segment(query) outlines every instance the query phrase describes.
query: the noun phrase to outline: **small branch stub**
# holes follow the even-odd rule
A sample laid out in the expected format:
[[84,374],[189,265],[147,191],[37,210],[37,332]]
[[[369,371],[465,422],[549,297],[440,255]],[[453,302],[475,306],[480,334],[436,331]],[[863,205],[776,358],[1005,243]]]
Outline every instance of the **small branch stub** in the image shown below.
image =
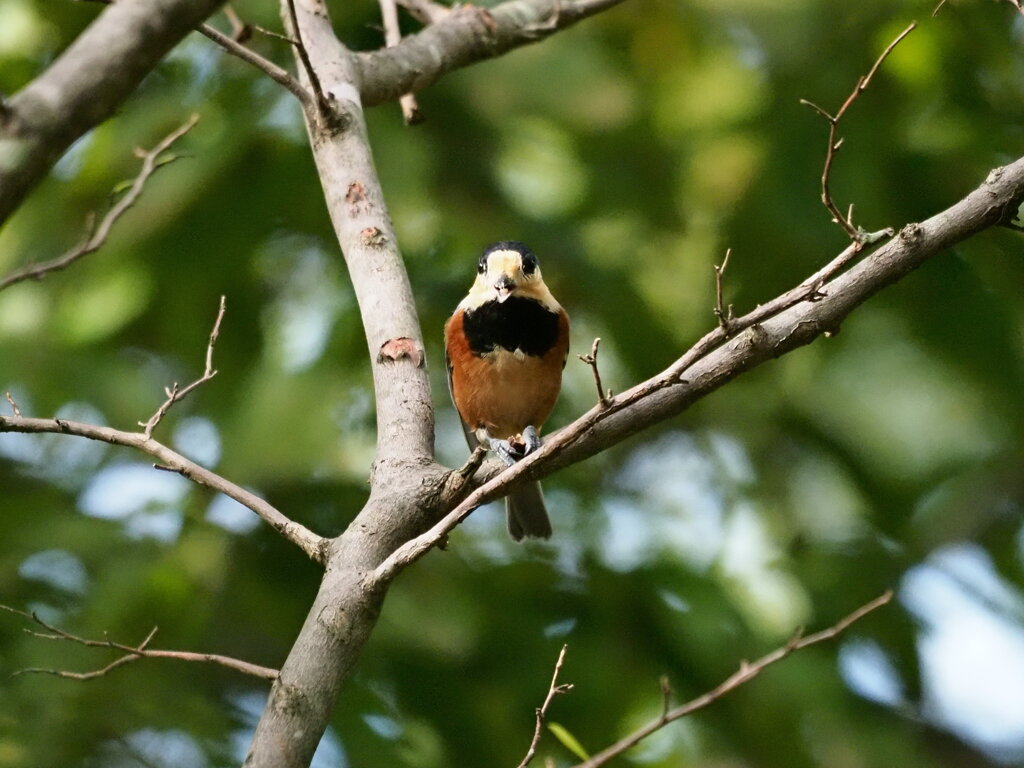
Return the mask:
[[599,404],[606,409],[611,403],[613,396],[612,390],[605,391],[603,387],[598,364],[598,352],[601,339],[598,336],[593,343],[590,355],[578,355],[579,359],[591,367],[593,373],[598,394]]
[[389,361],[396,362],[404,358],[409,359],[417,367],[422,367],[424,358],[423,351],[420,345],[413,339],[406,337],[399,337],[389,340],[382,345],[378,353],[377,362],[382,363]]
[[723,305],[723,279],[731,254],[731,248],[727,249],[721,265],[714,265],[716,294],[716,305],[714,311],[715,316],[718,320],[719,325],[727,337],[731,335],[731,326],[734,319],[734,309],[731,303],[726,309]]

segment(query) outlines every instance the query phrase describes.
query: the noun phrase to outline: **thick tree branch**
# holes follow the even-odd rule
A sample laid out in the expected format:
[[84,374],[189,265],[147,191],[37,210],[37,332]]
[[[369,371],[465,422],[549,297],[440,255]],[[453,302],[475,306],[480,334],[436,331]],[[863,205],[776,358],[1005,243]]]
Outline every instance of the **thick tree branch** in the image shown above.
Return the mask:
[[291,520],[270,504],[249,491],[186,458],[168,447],[141,432],[129,432],[116,429],[66,420],[0,416],[0,432],[66,434],[132,448],[143,452],[159,461],[162,469],[173,471],[199,484],[220,492],[252,510],[280,534],[297,546],[316,562],[324,563],[327,541],[302,525]]
[[90,221],[87,237],[82,243],[59,257],[46,261],[29,265],[0,279],[0,291],[14,284],[30,279],[41,279],[51,272],[63,270],[81,258],[98,250],[106,241],[116,221],[132,207],[141,195],[148,179],[156,170],[174,160],[177,156],[162,157],[174,143],[194,127],[200,117],[194,113],[185,123],[163,139],[150,151],[137,150],[142,160],[142,167],[125,194],[110,209],[96,226]]
[[1,610],[29,619],[47,630],[49,634],[30,632],[33,636],[43,639],[71,642],[88,647],[96,647],[122,651],[123,655],[101,668],[87,672],[74,672],[66,670],[42,668],[28,668],[17,671],[14,675],[34,673],[47,674],[68,679],[85,681],[103,677],[113,670],[130,662],[145,658],[171,659],[180,661],[210,663],[263,679],[272,680],[277,679],[277,670],[223,655],[183,651],[150,649],[148,646],[157,633],[157,627],[153,628],[142,642],[134,646],[119,643],[106,638],[102,640],[92,640],[75,635],[52,625],[34,613],[30,613],[0,604]]
[[363,103],[368,106],[398,99],[405,93],[422,90],[448,72],[482,60],[497,57],[515,48],[539,41],[586,18],[618,4],[623,0],[509,0],[490,9],[468,4],[460,6],[418,34],[406,37],[397,45],[373,52],[355,54],[355,64]]
[[887,591],[877,598],[862,606],[829,628],[807,636],[802,636],[802,629],[798,631],[788,643],[751,663],[743,661],[736,672],[712,690],[676,708],[669,708],[665,685],[662,686],[666,704],[660,717],[578,765],[574,768],[599,768],[669,723],[706,707],[756,677],[766,668],[786,658],[793,653],[819,643],[835,638],[853,624],[891,601],[893,595],[891,591]]
[[69,146],[78,138],[110,116],[172,47],[219,6],[222,0],[134,0],[108,5],[98,17],[57,59],[48,69],[5,102],[0,117],[0,225],[5,221]]
[[[836,330],[850,312],[887,285],[894,283],[929,259],[970,236],[1011,219],[1024,199],[1024,158],[992,171],[985,183],[957,203],[920,224],[907,224],[900,233],[846,272],[833,276],[861,252],[862,243],[853,243],[824,268],[794,288],[729,324],[729,335],[720,326],[711,331],[664,372],[595,407],[568,426],[549,436],[541,448],[482,484],[428,531],[402,545],[376,569],[370,582],[381,587],[406,566],[426,553],[478,506],[506,494],[513,485],[528,479],[534,480],[596,454],[658,422],[671,418],[744,372]],[[886,235],[885,231],[867,237],[872,242]]]

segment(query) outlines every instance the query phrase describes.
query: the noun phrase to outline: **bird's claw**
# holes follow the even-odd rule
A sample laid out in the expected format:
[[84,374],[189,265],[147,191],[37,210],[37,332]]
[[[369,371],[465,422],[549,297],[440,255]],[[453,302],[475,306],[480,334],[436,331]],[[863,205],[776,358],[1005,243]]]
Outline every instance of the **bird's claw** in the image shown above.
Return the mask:
[[523,430],[522,434],[509,439],[488,438],[489,448],[505,463],[510,466],[541,447],[541,440],[535,427],[531,425]]

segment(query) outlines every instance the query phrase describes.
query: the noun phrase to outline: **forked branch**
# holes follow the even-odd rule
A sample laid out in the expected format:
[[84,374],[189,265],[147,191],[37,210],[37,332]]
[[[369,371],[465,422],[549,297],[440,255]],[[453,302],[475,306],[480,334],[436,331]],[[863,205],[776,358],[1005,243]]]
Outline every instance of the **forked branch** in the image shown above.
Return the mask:
[[210,380],[217,374],[217,370],[213,368],[213,355],[214,347],[218,338],[221,324],[226,309],[225,296],[221,296],[217,315],[210,335],[206,353],[205,371],[200,377],[180,390],[177,382],[165,390],[167,398],[150,418],[145,422],[139,422],[139,426],[143,426],[145,438],[150,438],[155,428],[173,405],[181,400],[204,383]]
[[829,122],[829,132],[827,149],[821,177],[821,200],[831,215],[833,220],[841,226],[856,245],[862,242],[863,234],[853,223],[852,218],[853,208],[852,203],[845,215],[838,209],[833,199],[830,187],[832,170],[835,156],[844,141],[838,135],[839,122],[856,99],[867,87],[883,62],[895,48],[917,25],[913,22],[891,42],[877,59],[867,74],[859,78],[853,90],[834,115],[808,100],[801,98],[800,103],[807,105]]
[[878,597],[854,611],[829,628],[804,637],[800,630],[783,646],[765,655],[751,663],[742,661],[738,670],[716,687],[695,699],[674,708],[669,707],[669,690],[666,682],[662,680],[663,710],[658,718],[583,762],[573,768],[600,768],[667,724],[707,707],[737,688],[752,680],[768,667],[805,648],[835,638],[850,626],[877,609],[889,603],[894,595],[891,591],[887,591]]
[[120,651],[122,655],[103,667],[86,672],[77,672],[59,669],[39,668],[28,668],[16,671],[13,675],[28,674],[46,674],[68,679],[86,681],[105,676],[115,669],[128,663],[146,658],[172,659],[180,661],[210,663],[263,679],[272,681],[278,678],[278,670],[223,655],[171,650],[149,649],[149,645],[159,629],[155,626],[138,645],[129,645],[113,641],[108,638],[102,640],[88,639],[65,631],[47,622],[35,613],[29,613],[0,603],[1,610],[23,617],[46,629],[47,633],[26,630],[29,634],[40,639],[70,642],[88,647],[103,648]]
[[29,279],[39,280],[53,272],[65,269],[80,259],[98,250],[106,241],[114,225],[139,199],[148,180],[158,169],[177,159],[178,155],[165,155],[175,143],[192,129],[199,120],[199,114],[193,114],[185,123],[170,133],[152,149],[147,151],[139,149],[136,153],[142,162],[141,169],[124,194],[108,211],[96,225],[95,214],[90,214],[86,235],[82,243],[59,257],[27,266],[0,279],[0,290]]
[[573,689],[573,684],[559,684],[558,680],[564,661],[568,646],[563,644],[556,662],[551,682],[545,698],[541,706],[535,710],[535,728],[532,739],[526,754],[516,768],[526,768],[536,755],[536,750],[541,738],[542,732],[548,709],[556,696],[568,693]]

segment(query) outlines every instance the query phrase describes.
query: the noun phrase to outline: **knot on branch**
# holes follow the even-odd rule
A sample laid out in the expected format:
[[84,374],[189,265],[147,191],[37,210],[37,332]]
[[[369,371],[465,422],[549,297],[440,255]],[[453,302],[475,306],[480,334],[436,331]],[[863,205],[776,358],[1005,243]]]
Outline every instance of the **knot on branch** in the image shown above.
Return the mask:
[[923,230],[919,223],[908,223],[900,230],[899,235],[902,242],[909,246],[915,246],[919,244],[923,238]]
[[387,341],[381,346],[377,356],[377,363],[396,362],[403,358],[411,360],[416,367],[422,367],[424,359],[423,349],[415,340],[408,337],[397,337]]

